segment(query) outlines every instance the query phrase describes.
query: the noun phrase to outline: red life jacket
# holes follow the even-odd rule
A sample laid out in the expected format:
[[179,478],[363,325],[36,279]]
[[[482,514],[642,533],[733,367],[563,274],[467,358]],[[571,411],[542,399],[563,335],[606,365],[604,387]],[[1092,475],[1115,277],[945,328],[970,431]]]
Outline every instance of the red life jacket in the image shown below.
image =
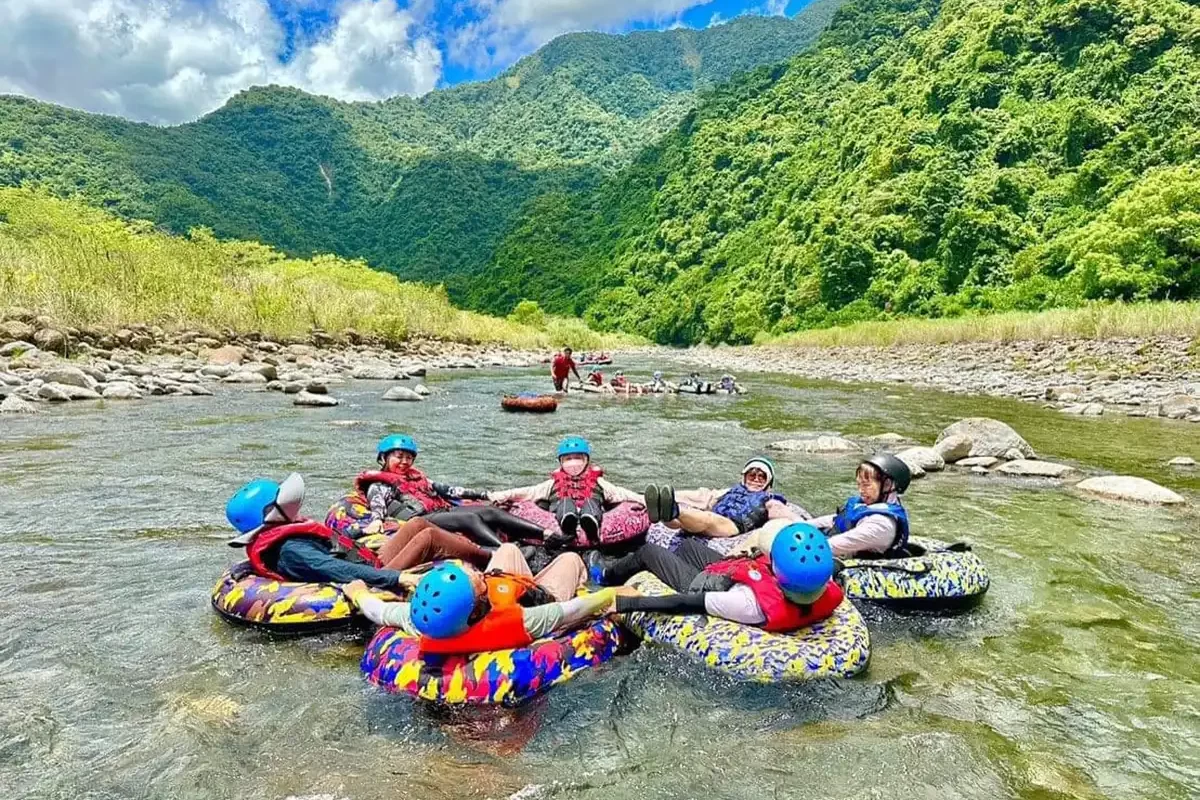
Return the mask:
[[843,599],[842,589],[831,579],[826,586],[824,594],[809,606],[803,607],[794,603],[787,598],[772,571],[770,555],[760,554],[754,557],[726,559],[706,567],[705,572],[728,576],[738,583],[750,587],[767,620],[761,627],[768,631],[786,633],[824,620],[831,616]]
[[247,557],[256,574],[273,580],[286,581],[290,580],[268,565],[275,562],[274,554],[287,539],[300,537],[315,538],[340,549],[347,559],[375,567],[382,567],[381,563],[374,552],[357,544],[353,539],[338,533],[323,524],[310,520],[302,520],[295,522],[270,526],[261,531],[246,547]]
[[502,573],[483,576],[487,585],[490,610],[483,618],[455,637],[438,639],[422,636],[420,642],[420,651],[435,654],[468,654],[525,647],[534,641],[524,626],[523,612],[518,600],[532,587],[537,586],[530,578]]
[[359,474],[355,480],[355,487],[365,500],[367,490],[371,483],[382,482],[389,484],[401,494],[412,497],[418,501],[427,513],[451,509],[452,505],[446,500],[436,494],[430,481],[420,470],[410,468],[404,473],[381,471],[365,471]]
[[579,476],[571,476],[562,469],[555,470],[551,475],[554,485],[552,489],[552,500],[564,499],[570,499],[580,504],[594,498],[603,501],[603,491],[597,483],[604,473],[601,468],[589,466]]

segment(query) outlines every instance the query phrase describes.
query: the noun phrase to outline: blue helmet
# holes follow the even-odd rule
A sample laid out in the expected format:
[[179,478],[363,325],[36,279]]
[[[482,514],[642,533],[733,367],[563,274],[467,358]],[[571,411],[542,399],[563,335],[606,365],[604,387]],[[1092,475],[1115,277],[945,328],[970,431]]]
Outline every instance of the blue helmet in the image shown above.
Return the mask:
[[419,451],[417,444],[413,438],[407,435],[401,434],[394,434],[386,437],[380,441],[377,450],[377,457],[381,457],[390,452],[397,450],[409,452],[416,456]]
[[462,567],[452,562],[444,562],[437,565],[422,577],[416,588],[411,601],[411,619],[414,626],[421,634],[438,639],[451,638],[464,632],[469,627],[469,619],[476,603],[475,592],[468,575]]
[[558,458],[568,455],[584,455],[590,457],[590,446],[586,439],[575,436],[570,436],[562,440],[558,446],[557,455]]
[[833,556],[826,537],[815,527],[806,523],[794,523],[783,528],[773,541],[770,553],[773,571],[782,588],[802,604],[812,602],[819,598],[834,571]]
[[267,479],[257,479],[245,485],[234,494],[227,503],[225,511],[228,522],[241,534],[249,534],[254,532],[264,524],[267,511],[278,498],[280,483]]

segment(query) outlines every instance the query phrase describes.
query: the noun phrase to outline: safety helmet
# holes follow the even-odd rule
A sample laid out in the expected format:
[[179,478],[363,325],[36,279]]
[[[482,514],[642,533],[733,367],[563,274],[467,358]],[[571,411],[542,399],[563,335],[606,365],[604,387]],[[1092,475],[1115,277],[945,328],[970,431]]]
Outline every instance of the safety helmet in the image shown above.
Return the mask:
[[419,453],[418,445],[413,438],[404,434],[392,434],[382,439],[379,443],[377,449],[377,457],[382,457],[391,452],[398,450],[411,453],[415,456]]
[[575,436],[571,436],[563,439],[560,443],[557,450],[557,457],[561,458],[568,455],[582,455],[590,457],[591,453],[588,441],[580,437]]
[[661,380],[664,374],[660,371],[654,371],[653,376],[654,380]]
[[443,562],[433,568],[420,579],[413,595],[410,608],[413,626],[423,635],[437,639],[451,638],[464,632],[469,626],[469,620],[476,603],[475,591],[465,570],[454,562]]
[[770,554],[773,571],[782,588],[798,603],[805,604],[813,602],[820,597],[834,570],[833,556],[826,537],[817,528],[807,523],[794,523],[783,528],[773,541]]
[[229,541],[229,545],[235,547],[247,545],[267,523],[279,523],[297,520],[304,499],[305,489],[303,479],[298,473],[293,473],[281,482],[265,479],[256,479],[243,486],[231,497],[226,506],[226,518],[241,535]]
[[869,457],[862,462],[876,467],[886,476],[891,479],[898,494],[903,494],[910,485],[912,475],[910,467],[903,461],[894,455],[886,453],[879,453]]

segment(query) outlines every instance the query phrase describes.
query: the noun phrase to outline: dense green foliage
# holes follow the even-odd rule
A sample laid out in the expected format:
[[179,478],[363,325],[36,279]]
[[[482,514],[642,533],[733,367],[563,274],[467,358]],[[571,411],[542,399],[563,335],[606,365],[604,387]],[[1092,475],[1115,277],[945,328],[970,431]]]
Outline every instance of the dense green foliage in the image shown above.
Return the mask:
[[407,278],[437,282],[484,266],[526,202],[548,192],[580,193],[674,127],[694,103],[697,92],[757,65],[785,60],[812,42],[841,0],[819,0],[796,19],[745,17],[711,29],[637,33],[626,36],[579,34],[561,37],[494,80],[435,92],[418,99],[400,97],[377,103],[344,103],[280,87],[257,88],[241,93],[216,112],[192,124],[163,128],[86,114],[19,98],[0,98],[0,185],[36,184],[59,194],[75,195],[131,218],[150,219],[179,234],[204,225],[220,236],[259,240],[299,255],[330,251],[367,260]]
[[941,316],[976,309],[1040,309],[1100,299],[1175,299],[1200,296],[1200,7],[1182,0],[850,0],[816,47],[780,67],[759,70],[713,93],[668,136],[594,191],[540,198],[516,226],[469,297],[477,306],[505,312],[522,298],[537,299],[548,311],[582,313],[598,327],[636,331],[662,342],[751,341],[757,335],[902,315]]

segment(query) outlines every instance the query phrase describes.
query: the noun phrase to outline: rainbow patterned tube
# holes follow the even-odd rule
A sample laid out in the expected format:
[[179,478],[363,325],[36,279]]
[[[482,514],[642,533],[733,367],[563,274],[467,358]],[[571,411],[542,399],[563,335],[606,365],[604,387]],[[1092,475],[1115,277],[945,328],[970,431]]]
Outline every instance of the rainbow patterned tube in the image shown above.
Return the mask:
[[[824,678],[849,678],[867,669],[870,653],[869,631],[861,615],[849,600],[844,600],[829,619],[787,634],[776,633],[707,615],[670,615],[652,612],[633,612],[623,615],[624,623],[642,638],[674,647],[702,660],[708,667],[738,678],[760,682],[795,682]],[[630,578],[629,584],[638,587],[643,594],[655,596],[669,594],[672,590],[647,571]]]
[[468,656],[421,654],[418,639],[395,628],[381,628],[367,646],[360,666],[369,682],[389,693],[407,693],[419,699],[450,705],[462,704],[516,706],[583,671],[609,661],[628,644],[629,635],[610,619],[600,619],[577,629],[537,641],[524,648],[486,652]]
[[[599,533],[600,545],[605,546],[628,542],[643,536],[650,529],[650,522],[644,506],[639,503],[625,502],[606,510],[601,521]],[[555,531],[561,530],[554,514],[533,502],[519,501],[509,506],[508,511],[516,516],[545,528]],[[586,549],[593,546],[588,542],[585,533],[580,529],[572,546],[581,549]]]

